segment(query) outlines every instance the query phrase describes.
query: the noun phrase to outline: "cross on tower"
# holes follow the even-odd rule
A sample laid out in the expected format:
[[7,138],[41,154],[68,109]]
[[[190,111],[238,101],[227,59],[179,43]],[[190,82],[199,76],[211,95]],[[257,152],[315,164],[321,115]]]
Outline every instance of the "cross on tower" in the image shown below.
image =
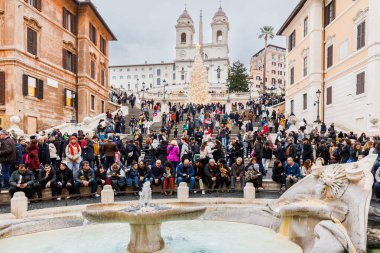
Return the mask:
[[221,9],[222,7],[222,0],[219,0],[219,3]]

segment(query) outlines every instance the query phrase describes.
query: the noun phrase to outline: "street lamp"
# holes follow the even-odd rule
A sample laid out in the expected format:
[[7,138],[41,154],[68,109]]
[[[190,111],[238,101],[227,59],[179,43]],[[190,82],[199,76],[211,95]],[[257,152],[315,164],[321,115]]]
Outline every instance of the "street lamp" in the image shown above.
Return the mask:
[[230,89],[229,84],[230,80],[228,79],[226,79],[227,87],[227,97],[228,95],[227,100],[228,104],[230,101]]
[[319,124],[320,122],[321,124],[320,117],[320,101],[321,91],[318,89],[316,92],[317,101],[313,104],[316,105],[317,105],[317,120],[315,122]]
[[143,87],[143,94],[142,98],[144,101],[145,88],[145,82],[142,83]]
[[71,121],[71,123],[76,123],[76,100],[75,102],[76,95],[74,91],[72,91],[71,96],[73,109],[73,113]]
[[164,99],[162,100],[166,101],[166,81],[164,78],[163,82],[164,90]]

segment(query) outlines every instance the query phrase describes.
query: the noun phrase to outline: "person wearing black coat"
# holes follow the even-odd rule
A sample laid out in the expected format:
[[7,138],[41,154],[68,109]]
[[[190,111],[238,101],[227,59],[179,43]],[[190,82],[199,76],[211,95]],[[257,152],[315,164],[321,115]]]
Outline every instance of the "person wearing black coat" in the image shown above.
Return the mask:
[[156,150],[156,154],[157,160],[160,160],[163,165],[167,160],[167,142],[165,140],[161,140],[161,141]]
[[83,148],[84,154],[83,152],[83,157],[84,161],[88,161],[89,163],[91,168],[93,168],[95,157],[94,152],[94,148],[93,141],[89,137],[87,138],[86,136],[86,140],[85,145]]
[[323,158],[324,162],[324,164],[328,164],[329,162],[330,156],[329,152],[329,148],[326,145],[326,143],[323,139],[318,147],[316,151],[316,157],[319,158]]
[[293,144],[293,140],[292,138],[288,138],[288,144],[285,150],[285,157],[286,159],[290,157],[294,159],[296,159],[297,149],[295,144]]
[[303,162],[307,160],[308,159],[310,159],[312,161],[314,160],[313,153],[313,148],[308,139],[304,139],[303,143],[302,154],[302,160]]
[[47,164],[45,166],[44,164],[44,169],[41,169],[39,172],[38,178],[39,188],[38,186],[36,190],[39,198],[42,198],[42,191],[40,190],[47,188],[51,188],[52,192],[52,196],[55,197],[57,193],[56,188],[56,174],[54,170],[51,165]]
[[347,163],[349,160],[351,153],[351,141],[349,139],[345,139],[343,142],[343,146],[341,150],[340,151],[341,163]]
[[59,167],[56,173],[56,184],[57,196],[57,200],[61,200],[62,189],[66,188],[69,193],[69,194],[73,194],[73,185],[74,187],[73,178],[73,173],[68,167],[66,164],[67,163],[60,163]]
[[135,161],[137,162],[140,155],[140,151],[135,144],[133,140],[131,140],[126,144],[125,149],[125,151],[127,159],[127,166],[129,166],[131,165],[133,161]]
[[274,163],[272,179],[274,182],[281,183],[281,188],[285,187],[286,180],[285,171],[285,170],[281,161],[280,160],[276,160]]
[[152,145],[152,141],[149,137],[146,141],[146,143],[143,147],[144,153],[145,151],[144,161],[147,166],[155,165],[154,164],[156,159],[155,152],[156,152]]
[[161,160],[156,160],[155,165],[154,164],[151,168],[151,174],[153,178],[152,185],[160,186],[162,182],[162,180],[161,182],[163,176],[164,166],[162,164]]
[[39,159],[40,163],[44,165],[46,164],[50,164],[51,162],[50,158],[50,154],[49,147],[47,143],[45,143],[45,139],[42,137],[38,139],[38,147]]

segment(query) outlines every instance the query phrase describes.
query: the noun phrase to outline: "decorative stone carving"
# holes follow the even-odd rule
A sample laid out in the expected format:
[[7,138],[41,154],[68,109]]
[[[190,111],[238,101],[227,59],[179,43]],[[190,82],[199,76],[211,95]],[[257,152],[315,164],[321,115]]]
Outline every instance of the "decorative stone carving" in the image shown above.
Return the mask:
[[75,52],[76,51],[76,47],[75,46],[72,42],[68,41],[63,40],[65,41],[63,41],[64,47],[64,48],[71,52]]
[[355,23],[359,22],[365,18],[366,18],[368,14],[369,9],[368,7],[364,9],[360,9],[357,13],[353,19],[353,20]]
[[91,59],[96,61],[97,57],[95,53],[94,52],[90,52],[90,55]]
[[27,26],[37,31],[39,31],[42,27],[38,22],[37,20],[33,18],[29,18],[25,16],[24,17],[24,21]]
[[21,128],[20,130],[19,124],[21,120],[18,116],[12,116],[10,119],[10,120],[12,124],[10,128],[8,130],[9,132],[13,131],[18,135],[24,135],[24,132]]
[[342,165],[338,164],[331,167],[328,167],[324,169],[319,177],[319,180],[316,186],[316,195],[323,199],[332,200],[339,199],[343,195],[346,190],[348,186],[348,180],[346,176],[346,171]]

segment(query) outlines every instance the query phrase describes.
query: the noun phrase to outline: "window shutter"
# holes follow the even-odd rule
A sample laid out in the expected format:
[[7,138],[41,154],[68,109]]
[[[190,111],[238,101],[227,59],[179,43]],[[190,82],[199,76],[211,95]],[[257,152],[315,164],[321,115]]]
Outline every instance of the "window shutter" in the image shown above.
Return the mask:
[[365,35],[366,37],[365,31],[365,27],[366,25],[365,20],[361,25],[361,30],[362,28],[361,35],[361,43],[362,41],[361,46],[364,47],[365,45]]
[[63,50],[62,53],[63,51],[62,58],[62,63],[63,63],[62,65],[64,69],[67,69],[67,52],[64,48]]
[[65,87],[64,92],[64,106],[68,106],[67,103],[67,90]]
[[77,33],[77,16],[73,15],[71,15],[71,18],[72,28],[71,32],[76,35]]
[[5,73],[6,72],[2,71],[0,73],[0,105],[5,105]]
[[77,64],[77,55],[73,54],[72,55],[72,69],[73,73],[77,74],[78,73]]
[[37,98],[39,99],[43,99],[44,91],[44,84],[43,80],[37,80],[38,84],[37,85]]
[[41,1],[42,0],[36,0],[36,6],[37,10],[41,11],[42,10]]
[[333,45],[332,45],[328,47],[327,54],[327,66],[328,68],[332,66],[333,64]]
[[63,23],[62,23],[64,28],[67,29],[67,17],[68,13],[67,15],[67,9],[63,7]]
[[93,39],[93,32],[92,25],[93,24],[89,23],[89,35],[91,42]]
[[29,27],[27,30],[27,51],[30,53],[32,53],[33,49],[33,38],[32,31]]
[[327,99],[326,104],[328,105],[332,104],[332,87],[328,87],[330,88],[327,88]]
[[23,84],[22,88],[23,96],[28,96],[28,75],[25,75],[24,73],[23,78]]
[[31,30],[32,38],[32,54],[37,55],[37,32],[33,30]]

